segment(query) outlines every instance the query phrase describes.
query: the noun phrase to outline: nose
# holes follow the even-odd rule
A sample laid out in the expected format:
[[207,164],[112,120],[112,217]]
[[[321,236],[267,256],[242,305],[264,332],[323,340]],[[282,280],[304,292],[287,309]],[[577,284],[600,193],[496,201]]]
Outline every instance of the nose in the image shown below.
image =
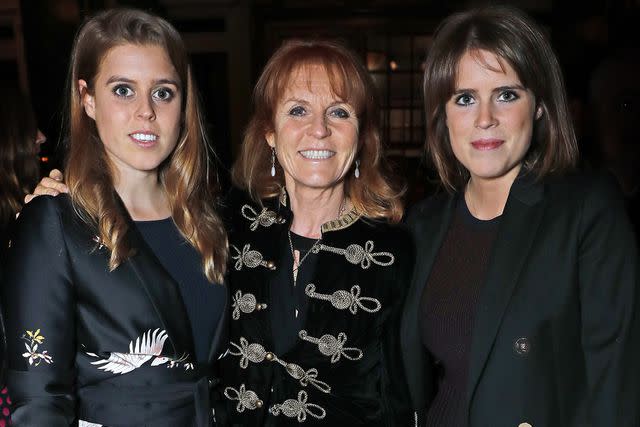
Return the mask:
[[487,129],[496,125],[498,122],[495,116],[494,105],[490,102],[481,102],[478,111],[475,122],[475,127],[483,129]]
[[136,112],[137,116],[144,120],[148,120],[150,121],[155,120],[156,115],[155,112],[153,102],[150,97],[141,97],[139,102],[137,106],[137,110]]
[[324,114],[319,114],[314,116],[310,125],[309,132],[312,136],[320,139],[328,137],[331,133],[330,129],[327,122],[327,118]]

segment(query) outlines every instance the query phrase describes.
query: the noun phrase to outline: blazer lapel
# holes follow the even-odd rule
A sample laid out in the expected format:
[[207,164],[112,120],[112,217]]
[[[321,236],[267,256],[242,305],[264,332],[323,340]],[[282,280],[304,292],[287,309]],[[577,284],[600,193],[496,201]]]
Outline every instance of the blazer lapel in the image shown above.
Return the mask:
[[[422,293],[432,267],[448,228],[454,211],[456,197],[443,195],[439,197],[447,197],[441,202],[436,202],[430,205],[423,211],[413,213],[417,218],[409,223],[415,244],[415,264],[411,286],[407,294],[401,325],[401,345],[407,380],[414,408],[421,409],[426,405],[426,393],[430,393],[430,372],[423,369],[428,361],[426,350],[422,344],[419,326],[419,309]],[[426,388],[422,385],[426,384]]]
[[130,219],[127,237],[132,247],[138,251],[128,262],[137,275],[138,281],[151,301],[154,307],[162,327],[167,333],[173,357],[178,358],[186,351],[195,358],[193,337],[189,318],[177,284],[167,272],[150,249],[137,229],[136,225]]
[[504,212],[494,246],[484,288],[479,301],[472,338],[468,389],[467,416],[470,410],[473,397],[481,375],[492,348],[506,309],[537,232],[544,211],[543,194],[543,184],[533,182],[528,176],[521,176],[513,184]]

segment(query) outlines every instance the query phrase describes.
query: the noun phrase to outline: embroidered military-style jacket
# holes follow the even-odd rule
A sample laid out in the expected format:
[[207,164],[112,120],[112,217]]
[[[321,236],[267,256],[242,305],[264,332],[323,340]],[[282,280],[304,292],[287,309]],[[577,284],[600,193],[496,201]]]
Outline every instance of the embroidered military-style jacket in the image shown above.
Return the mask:
[[355,210],[323,225],[321,241],[315,246],[317,261],[311,282],[295,284],[304,287],[308,302],[305,321],[294,346],[284,354],[273,352],[273,337],[284,325],[273,324],[269,311],[272,303],[270,290],[275,284],[280,254],[289,249],[288,231],[292,215],[285,193],[261,206],[242,197],[230,198],[231,219],[230,246],[232,260],[229,275],[232,316],[230,323],[230,348],[221,365],[222,389],[227,400],[226,419],[217,416],[219,424],[235,426],[284,426],[288,425],[381,426],[412,425],[400,353],[398,323],[404,294],[409,282],[413,261],[413,251],[410,238],[402,227],[364,219]]
[[6,280],[2,285],[2,300],[6,324],[8,369],[7,382],[14,401],[14,426],[65,427],[78,425],[82,427],[210,426],[213,420],[208,390],[216,381],[212,367],[221,349],[226,348],[224,321],[220,322],[210,350],[209,363],[198,364],[193,360],[194,346],[189,319],[177,284],[163,268],[134,225],[130,223],[127,237],[137,253],[111,272],[108,268],[109,254],[91,230],[79,220],[67,196],[49,197],[42,195],[26,206],[19,218],[6,265]]

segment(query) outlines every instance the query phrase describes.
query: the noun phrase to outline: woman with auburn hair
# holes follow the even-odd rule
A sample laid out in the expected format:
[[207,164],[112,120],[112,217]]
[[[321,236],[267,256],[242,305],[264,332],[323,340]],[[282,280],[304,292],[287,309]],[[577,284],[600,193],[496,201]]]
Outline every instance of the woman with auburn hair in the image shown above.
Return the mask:
[[640,376],[640,323],[638,253],[621,197],[611,179],[572,173],[578,155],[560,68],[546,37],[533,21],[518,10],[502,7],[487,7],[449,16],[438,28],[426,63],[424,86],[427,126],[427,149],[446,191],[418,204],[407,220],[416,242],[417,264],[403,312],[401,332],[402,350],[412,404],[417,412],[417,426],[639,426]]
[[212,426],[209,387],[217,382],[213,364],[226,344],[226,288],[221,285],[227,260],[227,237],[221,220],[216,211],[204,128],[185,48],[177,31],[167,21],[139,10],[115,9],[98,14],[84,23],[73,45],[68,85],[68,152],[65,178],[69,188],[69,196],[39,197],[22,210],[12,241],[2,291],[8,346],[8,383],[14,398],[14,426],[98,426],[103,425]]
[[226,424],[234,426],[334,425],[391,426],[410,423],[397,331],[404,290],[410,279],[413,255],[408,234],[396,224],[402,215],[401,191],[390,182],[379,136],[376,91],[366,70],[354,54],[335,42],[294,40],[284,43],[268,61],[253,92],[254,109],[233,174],[234,182],[241,190],[229,198],[231,214],[229,283],[232,302],[229,351],[222,361],[223,393],[228,402]]

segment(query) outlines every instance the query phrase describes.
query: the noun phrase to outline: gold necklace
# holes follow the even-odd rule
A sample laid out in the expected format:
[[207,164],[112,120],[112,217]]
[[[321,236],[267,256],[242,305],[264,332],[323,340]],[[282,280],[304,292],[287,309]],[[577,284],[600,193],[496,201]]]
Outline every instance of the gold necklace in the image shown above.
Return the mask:
[[[289,244],[293,260],[293,280],[294,288],[297,284],[297,274],[299,269],[302,264],[306,259],[314,250],[320,243],[322,239],[322,236],[317,239],[313,244],[310,249],[306,251],[302,258],[298,257],[300,260],[296,260],[295,252],[292,241],[291,232],[289,228],[288,232],[288,236]],[[346,196],[342,201],[338,213],[338,218],[344,215],[346,208]]]

